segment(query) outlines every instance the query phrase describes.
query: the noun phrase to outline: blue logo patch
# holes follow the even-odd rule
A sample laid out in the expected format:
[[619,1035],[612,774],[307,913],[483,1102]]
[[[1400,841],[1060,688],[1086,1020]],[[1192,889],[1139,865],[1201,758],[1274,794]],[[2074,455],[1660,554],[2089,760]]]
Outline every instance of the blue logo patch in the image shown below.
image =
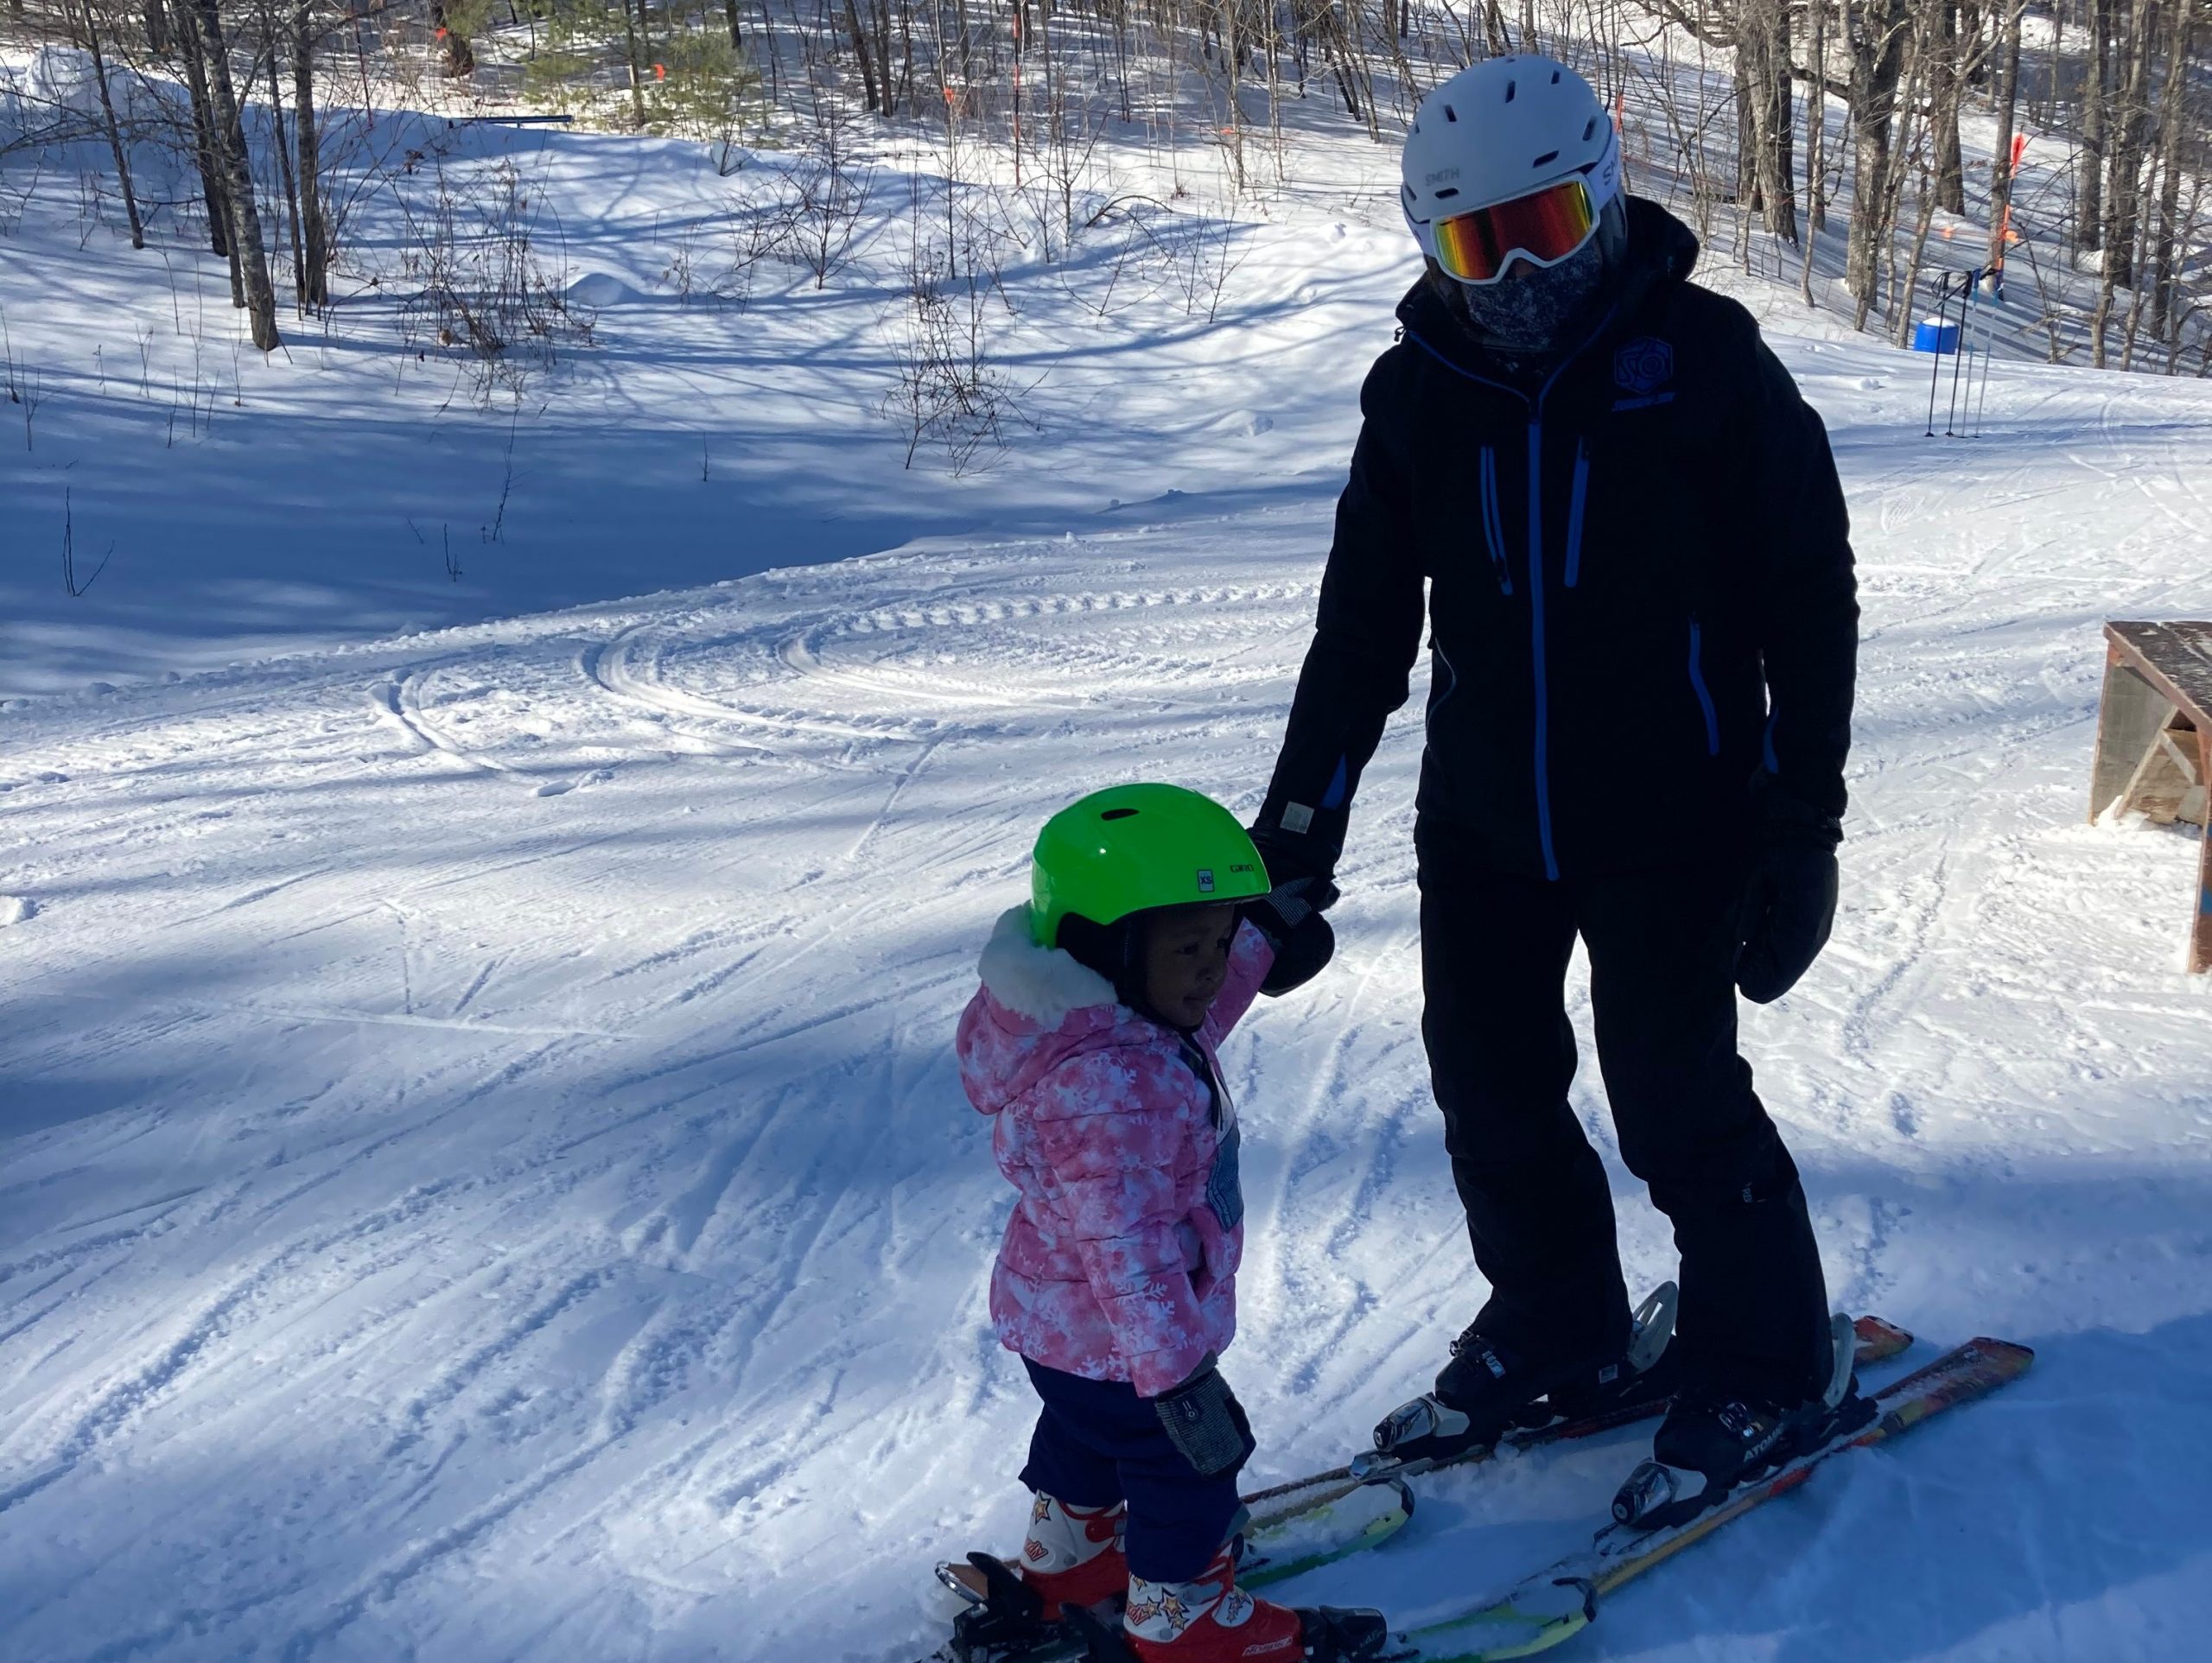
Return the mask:
[[1650,395],[1672,378],[1675,371],[1670,343],[1650,336],[1630,340],[1618,350],[1614,359],[1614,378],[1617,385],[1632,396]]

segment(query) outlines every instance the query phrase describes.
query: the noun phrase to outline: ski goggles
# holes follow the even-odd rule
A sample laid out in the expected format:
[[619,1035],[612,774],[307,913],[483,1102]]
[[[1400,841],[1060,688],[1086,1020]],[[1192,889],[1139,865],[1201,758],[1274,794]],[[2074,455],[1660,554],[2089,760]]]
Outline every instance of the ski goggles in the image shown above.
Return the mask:
[[1541,268],[1554,265],[1576,252],[1592,236],[1599,211],[1585,181],[1577,175],[1526,195],[1438,220],[1433,228],[1437,263],[1452,277],[1471,284],[1496,282],[1513,256],[1523,256]]

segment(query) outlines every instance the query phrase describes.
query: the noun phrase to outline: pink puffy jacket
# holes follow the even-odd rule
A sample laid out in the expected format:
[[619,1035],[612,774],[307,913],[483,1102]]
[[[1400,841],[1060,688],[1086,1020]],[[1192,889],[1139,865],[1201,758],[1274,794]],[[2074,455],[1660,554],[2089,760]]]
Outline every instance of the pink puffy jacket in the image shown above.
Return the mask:
[[[1002,1344],[1052,1368],[1096,1380],[1127,1380],[1147,1398],[1178,1386],[1209,1353],[1224,1351],[1235,1333],[1234,1279],[1243,1241],[1234,1112],[1224,1088],[1218,1105],[1178,1032],[1118,1004],[1109,983],[1064,952],[1033,944],[1025,907],[1001,917],[981,962],[982,986],[963,1013],[956,1042],[965,1090],[976,1108],[995,1117],[995,1158],[1020,1193],[993,1273],[989,1305]],[[1225,983],[1194,1044],[1217,1081],[1214,1047],[1251,1004],[1274,956],[1265,937],[1247,922],[1236,936]]]

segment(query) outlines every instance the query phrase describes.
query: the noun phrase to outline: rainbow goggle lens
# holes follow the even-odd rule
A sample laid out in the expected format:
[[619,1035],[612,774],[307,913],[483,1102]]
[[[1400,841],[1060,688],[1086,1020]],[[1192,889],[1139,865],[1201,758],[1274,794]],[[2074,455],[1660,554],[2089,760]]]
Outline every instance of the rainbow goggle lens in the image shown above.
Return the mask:
[[1544,268],[1562,261],[1580,249],[1594,232],[1599,213],[1584,180],[1576,176],[1523,196],[1438,220],[1433,227],[1438,263],[1452,277],[1474,284],[1497,281],[1514,256],[1523,256]]

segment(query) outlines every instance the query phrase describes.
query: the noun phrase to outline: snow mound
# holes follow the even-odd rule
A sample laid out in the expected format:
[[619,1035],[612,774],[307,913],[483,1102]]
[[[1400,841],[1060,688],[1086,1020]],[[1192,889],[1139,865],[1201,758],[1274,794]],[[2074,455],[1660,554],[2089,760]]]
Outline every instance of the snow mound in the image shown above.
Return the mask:
[[586,274],[571,283],[565,292],[565,297],[571,302],[599,308],[634,301],[639,298],[638,292],[617,276],[608,273],[594,272]]
[[35,902],[27,898],[0,895],[0,927],[23,923],[35,917],[39,910]]

